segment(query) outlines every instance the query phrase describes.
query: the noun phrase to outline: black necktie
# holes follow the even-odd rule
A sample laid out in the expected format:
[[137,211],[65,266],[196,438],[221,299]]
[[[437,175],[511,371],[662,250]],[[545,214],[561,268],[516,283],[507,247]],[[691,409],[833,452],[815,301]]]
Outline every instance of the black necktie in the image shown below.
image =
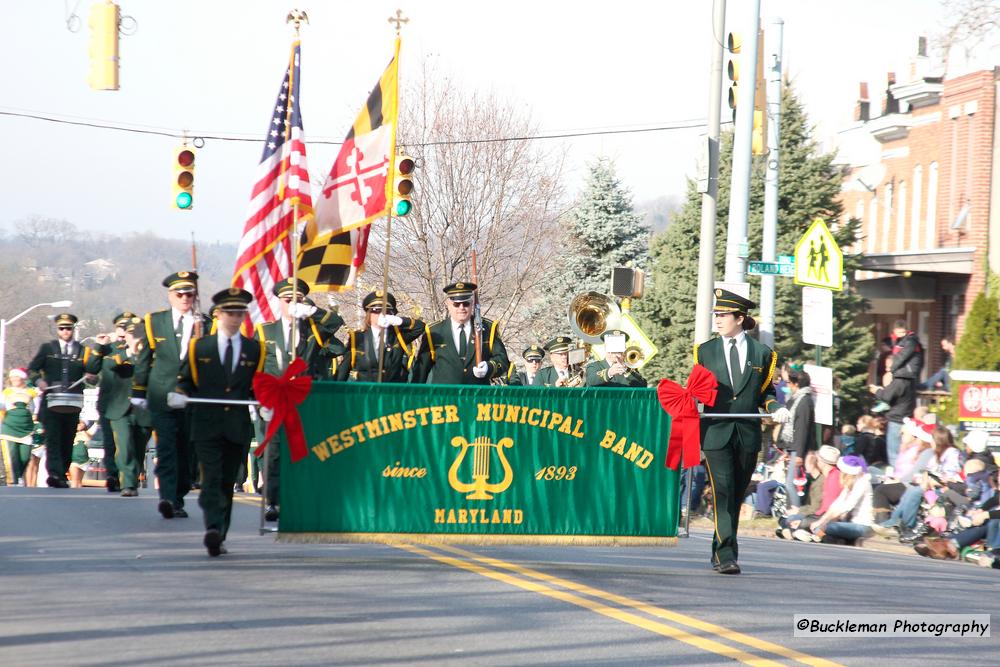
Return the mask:
[[731,347],[729,353],[730,364],[733,386],[734,389],[740,385],[742,378],[742,374],[737,346],[735,337],[730,342]]
[[232,338],[228,338],[227,341],[227,345],[224,357],[224,362],[223,362],[225,373],[226,383],[229,384],[232,376],[232,369],[234,356]]
[[175,335],[179,345],[183,337],[184,330],[183,323],[183,316],[178,318],[177,323],[175,329]]
[[460,326],[459,347],[459,356],[463,358],[463,361],[467,356],[467,337],[464,323]]

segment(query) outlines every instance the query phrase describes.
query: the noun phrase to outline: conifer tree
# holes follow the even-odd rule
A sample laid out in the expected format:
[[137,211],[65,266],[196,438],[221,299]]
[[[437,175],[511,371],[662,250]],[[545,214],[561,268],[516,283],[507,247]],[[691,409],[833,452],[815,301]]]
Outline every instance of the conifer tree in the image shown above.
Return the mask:
[[534,321],[540,338],[567,331],[567,314],[569,303],[575,295],[590,290],[607,294],[610,290],[611,269],[616,266],[644,267],[648,257],[649,229],[643,217],[634,211],[632,196],[617,177],[613,162],[607,158],[598,158],[589,168],[584,191],[569,213],[563,219],[563,241],[559,250],[561,255],[547,281],[541,298],[534,308]]
[[1000,303],[996,296],[981,292],[976,298],[966,319],[963,333],[956,346],[953,368],[963,370],[1000,371]]
[[[649,378],[667,377],[683,383],[692,364],[692,356],[700,227],[701,196],[691,185],[685,206],[666,232],[654,238],[651,247],[652,274],[646,298],[637,307],[643,325],[661,350],[643,372]],[[797,241],[816,217],[824,218],[842,250],[855,242],[860,227],[856,220],[838,226],[843,211],[838,200],[842,176],[833,164],[833,155],[821,153],[812,135],[803,109],[790,85],[783,88],[777,254],[792,255]],[[854,325],[854,319],[867,305],[849,282],[843,291],[834,293],[834,346],[822,351],[822,365],[832,367],[841,384],[842,419],[853,419],[869,398],[865,389],[872,342],[867,328]],[[789,278],[776,278],[775,315],[775,348],[781,361],[813,361],[813,347],[801,343],[801,289]],[[723,279],[732,159],[732,133],[722,135],[717,210],[715,279]],[[754,162],[751,180],[748,233],[752,260],[761,257],[764,165],[762,158]],[[845,276],[851,277],[861,258],[845,254]],[[749,276],[752,300],[759,302],[760,278]]]

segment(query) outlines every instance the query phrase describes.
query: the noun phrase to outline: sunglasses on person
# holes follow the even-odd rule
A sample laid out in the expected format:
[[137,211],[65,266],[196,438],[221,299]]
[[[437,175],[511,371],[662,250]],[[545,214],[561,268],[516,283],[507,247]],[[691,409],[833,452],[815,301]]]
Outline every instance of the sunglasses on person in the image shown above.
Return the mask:
[[63,331],[71,331],[75,328],[72,326],[60,326],[59,325],[58,330]]
[[193,298],[195,297],[195,293],[193,292],[175,292],[174,294],[179,298]]
[[471,300],[460,300],[462,301],[451,300],[451,303],[456,307],[470,307],[471,304]]

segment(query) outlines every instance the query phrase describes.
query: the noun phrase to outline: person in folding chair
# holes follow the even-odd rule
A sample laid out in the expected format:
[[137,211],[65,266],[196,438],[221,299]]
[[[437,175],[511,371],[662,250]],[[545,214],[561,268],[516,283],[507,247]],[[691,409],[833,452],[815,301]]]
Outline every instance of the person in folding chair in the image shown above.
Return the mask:
[[[777,361],[776,353],[746,334],[757,325],[748,312],[757,306],[752,301],[725,289],[715,289],[714,326],[719,336],[694,347],[694,361],[710,370],[718,380],[718,393],[715,405],[705,411],[715,413],[756,413],[761,409],[771,414],[774,420],[783,423],[789,419],[788,410],[779,406],[772,381]],[[701,419],[701,442],[713,498],[715,530],[713,537],[711,558],[714,569],[721,574],[739,574],[737,533],[740,509],[757,462],[762,440],[761,423],[756,419]]]
[[[254,374],[263,370],[265,358],[259,341],[243,336],[240,332],[252,294],[234,286],[212,296],[218,314],[216,334],[192,339],[181,370],[176,390],[168,394],[167,402],[171,409],[186,409],[189,398],[233,400],[251,400]],[[190,438],[198,457],[200,477],[202,481],[198,502],[203,511],[205,531],[203,543],[211,557],[216,557],[227,552],[223,545],[230,525],[234,484],[241,465],[247,458],[253,430],[247,406],[197,402],[190,405]],[[270,411],[260,408],[265,419],[271,419]]]

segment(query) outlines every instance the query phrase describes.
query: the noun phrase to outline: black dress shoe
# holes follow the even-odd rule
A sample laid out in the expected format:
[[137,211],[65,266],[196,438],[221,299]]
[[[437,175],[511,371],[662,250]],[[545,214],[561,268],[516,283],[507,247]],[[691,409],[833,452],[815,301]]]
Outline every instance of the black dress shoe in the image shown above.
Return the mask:
[[734,561],[728,561],[718,565],[716,571],[721,574],[734,575],[740,574],[741,570],[738,564]]
[[272,522],[276,521],[279,517],[279,512],[278,508],[274,505],[268,505],[265,507],[265,511],[264,515],[265,521]]
[[67,480],[58,478],[58,477],[51,476],[47,478],[47,486],[54,488],[70,488]]
[[173,511],[174,517],[179,518],[188,518],[188,513],[183,508],[175,507],[174,506]]
[[106,483],[107,492],[112,493],[119,492],[121,489],[120,484],[117,478],[107,478]]
[[214,529],[210,529],[206,531],[204,538],[203,543],[211,557],[217,557],[223,553],[222,543],[223,539],[220,531]]
[[172,519],[175,515],[175,511],[173,505],[170,501],[166,500],[161,500],[158,504],[158,510],[165,519]]
[[138,495],[137,489],[128,487],[121,490],[120,495],[123,497],[137,497]]

